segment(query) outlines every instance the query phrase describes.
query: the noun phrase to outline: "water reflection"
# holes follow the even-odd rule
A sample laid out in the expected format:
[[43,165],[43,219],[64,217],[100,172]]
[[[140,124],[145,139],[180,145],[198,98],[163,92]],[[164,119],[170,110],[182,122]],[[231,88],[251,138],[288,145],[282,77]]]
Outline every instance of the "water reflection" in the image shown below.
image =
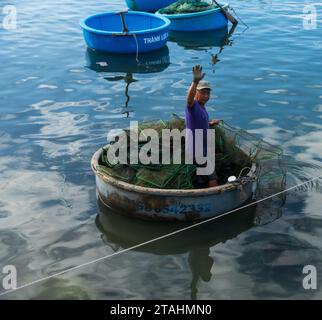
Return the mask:
[[170,31],[169,41],[175,42],[180,46],[189,49],[200,51],[207,51],[213,48],[219,48],[218,53],[210,53],[210,61],[212,68],[220,61],[219,57],[223,51],[226,46],[232,46],[233,42],[231,38],[236,28],[236,25],[231,27],[228,32],[228,27],[223,28],[218,30],[213,30],[198,32],[186,32]]
[[[230,239],[237,237],[240,234],[255,226],[257,221],[259,220],[258,216],[263,214],[262,207],[259,212],[256,204],[249,202],[250,206],[231,214],[181,232],[153,242],[134,248],[135,251],[144,252],[156,255],[174,255],[188,253],[188,262],[191,273],[190,293],[191,299],[197,299],[198,288],[200,281],[209,282],[214,275],[215,257],[211,256],[211,248]],[[149,221],[143,221],[126,216],[121,213],[106,207],[98,200],[100,211],[96,218],[96,224],[101,233],[101,237],[104,243],[116,251],[135,246],[184,228],[192,225],[188,223],[172,223]]]
[[124,113],[128,118],[130,114],[129,104],[130,100],[129,89],[130,84],[137,81],[132,75],[136,73],[156,73],[164,71],[170,64],[169,48],[166,46],[159,50],[151,52],[139,54],[140,55],[124,55],[101,52],[88,48],[86,52],[86,66],[90,69],[97,72],[116,73],[125,73],[125,76],[115,75],[110,75],[104,78],[108,81],[120,81],[124,80],[126,84],[125,91],[126,102],[125,100],[123,115]]
[[197,297],[198,289],[197,285],[200,278],[205,282],[209,282],[212,276],[211,270],[214,263],[214,259],[210,255],[210,250],[208,246],[202,247],[192,248],[189,253],[188,260],[190,269],[192,274],[191,287],[191,299],[196,301]]
[[129,105],[130,99],[129,91],[129,87],[132,82],[136,82],[137,80],[133,78],[133,74],[132,73],[128,73],[124,76],[105,77],[106,80],[109,81],[115,81],[124,80],[124,81],[126,84],[125,89],[125,93],[124,93],[126,97],[125,105],[123,106],[124,110],[122,113],[126,115],[126,117],[129,117],[130,113]]
[[209,49],[213,47],[221,47],[227,44],[227,39],[231,36],[232,32],[230,30],[228,33],[228,28],[223,28],[218,30],[202,31],[193,32],[171,31],[169,35],[169,41],[176,42],[180,46],[186,49],[191,49],[200,50]]
[[109,72],[116,73],[114,72],[125,73],[156,73],[164,71],[170,64],[169,48],[166,46],[159,50],[151,52],[145,53],[140,53],[138,56],[134,55],[124,55],[108,53],[98,51],[88,48],[86,52],[86,66],[92,70],[99,72]]
[[35,293],[35,295],[33,299],[38,300],[86,300],[93,299],[90,292],[86,288],[81,286],[81,284],[75,284],[71,281],[66,279],[61,279],[53,278],[44,283]]

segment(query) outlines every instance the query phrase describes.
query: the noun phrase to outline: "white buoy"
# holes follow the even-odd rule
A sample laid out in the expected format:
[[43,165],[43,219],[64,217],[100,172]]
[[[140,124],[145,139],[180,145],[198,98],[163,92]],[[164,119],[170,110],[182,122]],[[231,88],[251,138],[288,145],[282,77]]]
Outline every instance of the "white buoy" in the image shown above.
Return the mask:
[[236,176],[231,176],[228,178],[228,182],[231,183],[236,181],[237,180]]

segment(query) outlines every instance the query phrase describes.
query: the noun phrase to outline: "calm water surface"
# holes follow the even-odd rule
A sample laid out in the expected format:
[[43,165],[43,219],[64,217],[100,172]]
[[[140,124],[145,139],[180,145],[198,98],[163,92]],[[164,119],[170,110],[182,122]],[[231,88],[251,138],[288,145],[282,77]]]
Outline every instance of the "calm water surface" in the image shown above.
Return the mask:
[[[18,13],[17,30],[0,30],[1,93],[0,126],[0,267],[10,264],[18,267],[18,286],[115,252],[182,227],[155,223],[146,223],[121,217],[117,214],[100,210],[96,198],[94,177],[90,168],[90,160],[93,153],[106,142],[106,137],[111,130],[127,126],[130,120],[167,119],[174,112],[183,116],[186,91],[191,79],[191,67],[197,63],[203,65],[207,78],[214,86],[214,93],[209,105],[210,116],[226,120],[230,124],[244,128],[269,142],[282,147],[287,157],[287,187],[321,175],[322,151],[322,7],[318,6],[318,29],[303,30],[303,1],[295,1],[231,0],[231,4],[249,28],[240,24],[226,45],[220,50],[225,34],[218,33],[201,38],[191,47],[182,39],[169,42],[167,47],[156,55],[141,57],[144,67],[134,68],[121,62],[106,66],[100,63],[113,58],[96,55],[86,49],[79,25],[80,20],[90,14],[124,8],[123,1],[32,0],[28,1],[13,1]],[[209,299],[322,298],[320,287],[322,283],[322,197],[319,183],[312,183],[304,188],[288,192],[283,199],[273,199],[216,222],[110,258],[3,296],[2,299],[59,298],[120,299]],[[302,288],[303,266],[313,264],[318,271],[318,290],[307,291]],[[267,185],[266,195],[274,193],[274,187]],[[214,63],[217,53],[220,62]],[[2,1],[1,6],[9,3]]]

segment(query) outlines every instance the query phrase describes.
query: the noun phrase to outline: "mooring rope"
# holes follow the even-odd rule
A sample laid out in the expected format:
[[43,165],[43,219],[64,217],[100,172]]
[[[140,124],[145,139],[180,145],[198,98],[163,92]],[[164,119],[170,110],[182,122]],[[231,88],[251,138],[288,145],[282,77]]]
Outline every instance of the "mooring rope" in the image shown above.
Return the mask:
[[133,36],[135,40],[136,44],[136,61],[139,65],[140,64],[139,57],[138,59],[139,55],[139,48],[137,38],[135,33],[133,33]]
[[246,25],[246,28],[250,28],[249,27],[242,19],[236,12],[233,7],[229,7],[241,22],[245,27]]
[[132,35],[134,38],[136,45],[136,61],[139,65],[140,62],[138,58],[139,54],[139,48],[137,38],[135,33],[129,33],[130,30],[127,28],[123,14],[128,12],[129,11],[125,11],[123,12],[119,12],[121,20],[123,31],[124,35]]

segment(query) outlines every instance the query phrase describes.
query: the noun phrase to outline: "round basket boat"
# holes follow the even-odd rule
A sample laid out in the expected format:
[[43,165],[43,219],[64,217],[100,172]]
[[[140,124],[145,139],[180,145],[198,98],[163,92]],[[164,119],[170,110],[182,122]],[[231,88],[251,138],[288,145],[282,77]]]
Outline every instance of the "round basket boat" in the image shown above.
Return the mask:
[[[170,30],[173,31],[200,31],[222,29],[228,25],[228,19],[219,7],[217,7],[212,9],[204,11],[191,13],[181,14],[163,14],[157,11],[157,15],[162,16],[167,18],[171,21]],[[227,8],[228,4],[221,4],[222,8]]]
[[157,11],[158,9],[166,7],[171,4],[177,1],[178,0],[126,0],[126,3],[128,7],[132,10],[140,11],[153,12]]
[[126,214],[148,220],[188,221],[201,220],[216,216],[234,209],[240,206],[252,196],[256,183],[257,165],[253,163],[251,169],[247,175],[247,183],[227,183],[219,186],[203,189],[191,189],[187,190],[169,189],[162,189],[142,187],[116,179],[104,173],[99,170],[99,164],[102,154],[102,149],[98,149],[92,157],[91,166],[96,178],[97,193],[100,200],[107,206],[123,212]]
[[90,16],[83,20],[80,24],[82,28],[85,41],[88,47],[101,51],[117,53],[128,54],[147,52],[157,50],[165,46],[168,38],[168,33],[170,22],[167,18],[144,12],[109,12],[107,13],[102,13]]

